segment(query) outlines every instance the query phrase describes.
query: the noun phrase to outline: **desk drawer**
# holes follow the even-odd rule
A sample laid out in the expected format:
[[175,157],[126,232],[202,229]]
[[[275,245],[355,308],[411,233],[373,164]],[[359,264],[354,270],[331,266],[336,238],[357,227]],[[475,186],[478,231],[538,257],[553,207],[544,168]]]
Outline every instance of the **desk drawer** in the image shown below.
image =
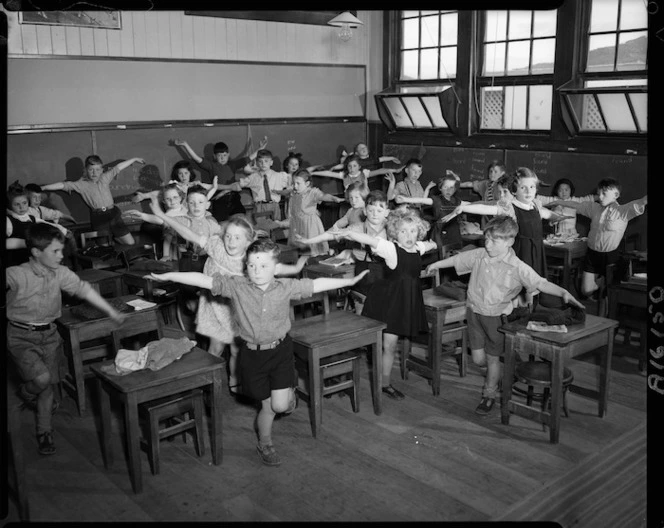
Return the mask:
[[446,311],[444,320],[444,324],[448,324],[465,320],[466,314],[466,305],[462,306],[451,308]]

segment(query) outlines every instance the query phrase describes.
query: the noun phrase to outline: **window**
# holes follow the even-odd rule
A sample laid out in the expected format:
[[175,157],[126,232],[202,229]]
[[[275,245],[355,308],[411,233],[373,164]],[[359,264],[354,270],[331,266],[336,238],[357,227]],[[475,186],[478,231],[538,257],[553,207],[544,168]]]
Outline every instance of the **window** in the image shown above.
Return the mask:
[[453,11],[401,11],[400,81],[454,79],[457,71],[457,55],[458,13]]
[[563,118],[571,134],[647,134],[647,8],[643,0],[592,0],[587,23],[588,37],[582,72],[579,77],[561,88],[560,95],[562,102]]
[[554,69],[557,14],[555,10],[540,11],[488,11],[484,14],[481,44],[481,75],[478,80],[479,88],[479,127],[483,130],[518,130],[541,131],[550,130],[553,95],[552,74]]

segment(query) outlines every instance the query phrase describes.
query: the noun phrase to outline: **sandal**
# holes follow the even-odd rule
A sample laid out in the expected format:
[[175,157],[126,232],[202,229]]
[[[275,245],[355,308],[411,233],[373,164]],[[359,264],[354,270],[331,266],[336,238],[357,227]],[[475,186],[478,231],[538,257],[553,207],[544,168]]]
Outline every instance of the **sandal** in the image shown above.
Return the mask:
[[405,397],[405,395],[396,389],[391,385],[387,385],[389,386],[382,387],[382,392],[386,394],[389,397],[396,400],[403,400]]

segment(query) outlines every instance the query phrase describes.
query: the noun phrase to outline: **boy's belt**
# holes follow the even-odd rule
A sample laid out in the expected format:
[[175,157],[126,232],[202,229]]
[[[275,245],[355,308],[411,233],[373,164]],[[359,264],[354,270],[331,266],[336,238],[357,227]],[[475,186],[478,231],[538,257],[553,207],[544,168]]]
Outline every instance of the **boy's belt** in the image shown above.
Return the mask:
[[280,343],[284,341],[285,336],[277,340],[270,343],[262,344],[256,344],[245,341],[247,348],[258,351],[262,350],[273,349],[277,347]]
[[14,321],[8,320],[9,324],[18,328],[34,331],[44,331],[52,329],[52,323],[40,324],[25,323],[21,322]]
[[116,206],[111,206],[107,207],[104,207],[93,209],[93,212],[98,213],[106,212],[111,210]]

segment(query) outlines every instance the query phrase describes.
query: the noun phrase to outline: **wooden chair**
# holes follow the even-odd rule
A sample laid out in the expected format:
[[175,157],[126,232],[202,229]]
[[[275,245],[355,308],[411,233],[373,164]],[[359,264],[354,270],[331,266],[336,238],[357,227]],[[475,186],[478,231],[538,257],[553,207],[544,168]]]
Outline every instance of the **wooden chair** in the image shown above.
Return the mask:
[[[359,412],[359,393],[361,353],[358,349],[337,354],[321,359],[318,375],[320,378],[320,393],[322,397],[344,391],[350,396],[353,412]],[[308,358],[305,352],[295,347],[294,352],[296,369],[298,376],[297,392],[310,403],[310,390]],[[308,298],[291,301],[291,319],[295,319],[295,306],[305,306],[312,303],[320,303],[323,313],[329,314],[329,299],[328,292],[319,292]]]
[[[158,474],[160,470],[159,449],[160,441],[181,433],[186,442],[185,433],[189,431],[194,436],[196,453],[199,457],[204,454],[203,431],[203,417],[204,411],[202,390],[188,390],[175,395],[150,401],[139,405],[139,416],[144,418],[146,425],[141,445],[147,452],[151,468],[152,474]],[[112,332],[112,338],[114,355],[121,348],[127,348],[127,340],[131,339],[130,349],[136,349],[148,342],[143,338],[137,337],[150,333],[156,333],[158,339],[162,338],[162,327],[157,317],[152,324],[132,324],[130,317],[122,327]]]
[[122,265],[118,258],[114,255],[105,254],[101,256],[94,253],[90,253],[91,248],[106,248],[104,247],[114,248],[113,236],[111,232],[106,230],[98,230],[80,233],[80,246],[73,256],[77,268],[87,268],[111,270],[120,269]]
[[16,395],[18,384],[16,380],[16,375],[13,368],[9,368],[7,372],[6,397],[7,410],[6,437],[8,453],[7,466],[7,479],[6,483],[17,505],[19,517],[22,522],[28,522],[30,518],[26,469],[23,450],[23,443],[21,439],[21,402]]

